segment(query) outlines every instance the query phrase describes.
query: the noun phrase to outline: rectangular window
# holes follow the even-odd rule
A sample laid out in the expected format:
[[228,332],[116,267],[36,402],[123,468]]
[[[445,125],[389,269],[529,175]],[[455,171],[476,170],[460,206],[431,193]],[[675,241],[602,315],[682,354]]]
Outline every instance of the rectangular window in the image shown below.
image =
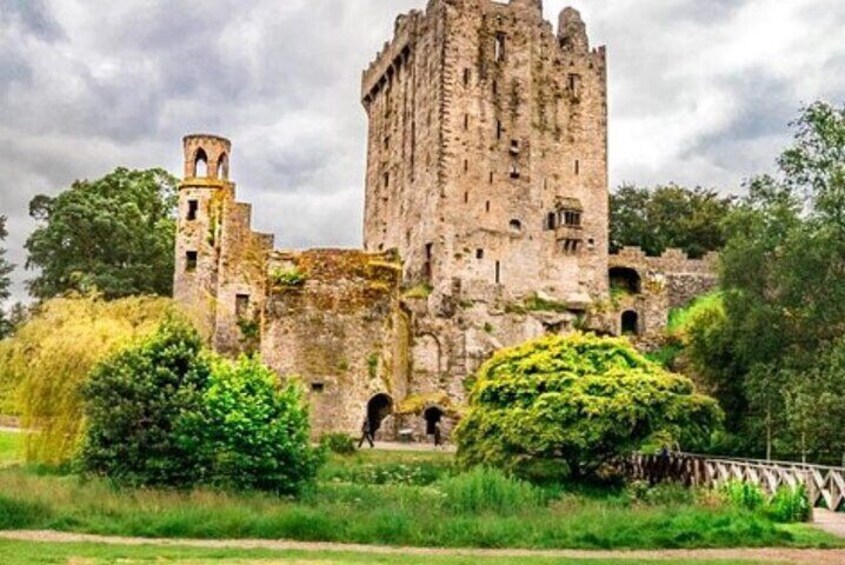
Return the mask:
[[552,230],[556,229],[557,225],[557,214],[553,212],[549,212],[547,216],[546,221],[546,230]]
[[479,260],[484,258],[484,250],[482,249],[477,249],[476,252],[476,258],[479,259]]
[[578,74],[568,74],[568,85],[569,89],[573,96],[580,97],[581,83],[581,76]]
[[581,213],[576,211],[566,211],[563,213],[564,221],[564,225],[571,227],[581,227]]
[[389,172],[385,172],[383,178],[383,183],[385,188],[388,188],[390,183],[390,176]]
[[519,140],[514,139],[512,140],[511,141],[511,150],[510,148],[511,153],[515,155],[520,153],[520,145]]
[[464,159],[464,171],[465,173],[468,172],[469,166],[469,160]]
[[492,92],[494,96],[498,94],[498,82],[495,80],[493,80],[492,83]]
[[486,204],[486,212],[489,213],[491,209],[491,205],[490,201],[487,201]]
[[492,184],[493,184],[494,180],[494,174],[495,173],[491,172],[489,174],[489,183]]
[[384,139],[384,149],[387,150],[389,149],[390,145],[390,136],[386,136]]
[[510,170],[510,175],[511,179],[519,179],[520,177],[520,171],[518,165],[519,164],[513,163]]
[[503,131],[503,127],[501,121],[497,119],[496,126],[496,132],[497,140],[500,140],[502,136]]
[[469,115],[467,114],[465,114],[464,119],[464,130],[468,130],[469,128]]
[[496,261],[495,266],[495,280],[496,284],[500,284],[501,282],[501,263],[498,261]]
[[574,169],[575,176],[580,175],[580,160],[575,160]]
[[468,67],[464,69],[463,79],[464,87],[468,87],[470,83],[471,75],[471,71]]
[[199,204],[197,200],[189,200],[188,205],[187,220],[192,221],[196,220],[198,211],[198,204]]
[[467,203],[469,202],[469,193],[467,192],[465,192],[465,196],[464,200],[466,204]]
[[195,271],[197,269],[198,257],[198,253],[195,251],[187,251],[186,254],[186,271],[191,272]]
[[505,61],[506,53],[505,46],[506,48],[506,36],[502,33],[498,33],[495,38],[494,45],[494,57],[495,61],[500,62]]
[[325,384],[321,382],[312,382],[311,384],[311,388],[312,392],[319,394],[321,394],[325,392]]
[[562,249],[566,255],[577,255],[580,250],[582,242],[579,240],[571,239],[567,239],[562,242]]

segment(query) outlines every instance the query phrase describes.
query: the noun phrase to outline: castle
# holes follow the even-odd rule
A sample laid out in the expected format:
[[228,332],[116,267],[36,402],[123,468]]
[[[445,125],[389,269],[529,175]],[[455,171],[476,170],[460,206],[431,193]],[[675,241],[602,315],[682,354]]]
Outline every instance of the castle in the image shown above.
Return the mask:
[[251,205],[236,202],[235,185],[229,178],[230,141],[214,135],[192,135],[184,138],[184,178],[179,191],[179,224],[176,249],[175,299],[199,314],[218,351],[231,354],[254,350],[281,375],[298,375],[308,387],[315,433],[334,431],[357,432],[366,414],[384,437],[425,437],[438,422],[448,435],[466,398],[465,380],[496,350],[545,334],[587,329],[607,334],[658,335],[667,323],[668,311],[715,286],[714,256],[692,261],[674,249],[659,257],[647,257],[636,248],[608,255],[607,65],[605,47],[592,48],[579,12],[569,7],[561,12],[557,32],[543,17],[541,0],[430,0],[426,9],[397,17],[394,35],[362,75],[362,103],[369,119],[363,250],[276,251],[272,236],[251,231]]

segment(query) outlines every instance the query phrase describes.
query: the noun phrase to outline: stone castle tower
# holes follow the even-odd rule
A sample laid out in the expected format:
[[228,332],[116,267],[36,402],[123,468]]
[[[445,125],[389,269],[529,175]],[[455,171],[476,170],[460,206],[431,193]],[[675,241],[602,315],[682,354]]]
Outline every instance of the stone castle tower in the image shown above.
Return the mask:
[[608,256],[607,68],[605,48],[591,49],[584,24],[574,8],[561,11],[557,33],[543,18],[541,0],[430,0],[425,11],[413,11],[396,19],[395,36],[362,74],[362,102],[369,118],[364,250],[275,250],[272,236],[251,231],[251,205],[237,202],[235,184],[229,179],[230,141],[213,135],[192,135],[184,138],[184,178],[180,188],[174,296],[197,317],[217,350],[229,355],[253,350],[282,377],[299,376],[309,392],[314,435],[329,431],[358,432],[365,414],[387,439],[407,434],[422,440],[439,422],[447,436],[466,399],[466,379],[496,351],[545,334],[584,328],[610,334],[659,335],[672,309],[714,286],[713,260],[691,261],[674,249],[655,259],[633,248]]
[[397,249],[404,262],[405,278],[448,291],[454,283],[463,285],[463,293],[477,291],[482,295],[499,286],[518,297],[540,292],[579,310],[607,291],[608,207],[607,154],[607,92],[605,48],[591,49],[580,13],[568,7],[560,15],[557,35],[543,17],[541,0],[512,0],[508,3],[485,0],[431,0],[425,12],[413,11],[396,19],[395,36],[363,74],[362,97],[369,121],[364,240],[368,251]]

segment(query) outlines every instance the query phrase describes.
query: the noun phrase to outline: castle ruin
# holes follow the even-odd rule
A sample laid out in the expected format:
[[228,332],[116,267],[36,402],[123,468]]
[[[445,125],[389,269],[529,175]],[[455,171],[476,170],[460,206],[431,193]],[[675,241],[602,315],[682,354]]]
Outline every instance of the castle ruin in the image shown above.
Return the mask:
[[607,65],[605,47],[591,48],[584,23],[576,9],[562,10],[557,29],[543,19],[541,0],[430,0],[425,9],[397,17],[394,35],[362,75],[362,101],[369,123],[365,194],[364,250],[276,251],[272,236],[251,231],[251,205],[236,202],[235,185],[229,179],[230,142],[212,135],[191,135],[184,139],[185,171],[179,194],[179,229],[176,248],[175,299],[200,315],[216,349],[229,355],[254,350],[282,376],[299,375],[309,390],[315,434],[330,431],[357,432],[365,414],[378,426],[381,437],[425,437],[439,422],[448,435],[466,398],[465,380],[495,351],[545,334],[587,329],[607,334],[658,335],[666,325],[669,310],[714,287],[713,256],[696,262],[673,250],[654,259],[633,248],[608,255]]

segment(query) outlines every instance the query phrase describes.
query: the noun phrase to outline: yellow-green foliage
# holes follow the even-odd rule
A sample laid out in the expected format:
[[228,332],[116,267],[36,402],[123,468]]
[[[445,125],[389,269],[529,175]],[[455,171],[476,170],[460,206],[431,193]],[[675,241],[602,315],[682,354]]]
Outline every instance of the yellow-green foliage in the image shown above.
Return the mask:
[[674,309],[670,312],[667,333],[671,336],[686,341],[689,337],[690,328],[695,325],[697,320],[714,315],[724,315],[724,310],[723,297],[721,292],[715,292],[699,297],[683,308]]
[[550,469],[566,470],[574,477],[592,474],[604,465],[639,448],[657,432],[667,433],[685,447],[695,447],[694,442],[705,441],[720,419],[721,413],[715,401],[694,391],[692,382],[684,377],[667,372],[638,353],[627,340],[599,338],[593,335],[575,334],[570,336],[548,336],[514,348],[500,351],[480,369],[470,395],[470,409],[456,431],[461,459],[467,464],[481,464],[499,467],[528,476],[547,473]]
[[93,367],[108,356],[139,338],[152,333],[174,308],[172,301],[164,298],[136,297],[107,302],[93,297],[53,299],[42,305],[30,321],[18,330],[14,337],[0,343],[0,378],[9,390],[23,426],[39,432],[27,436],[26,455],[29,461],[51,464],[66,462],[73,454],[83,428],[80,388]]

